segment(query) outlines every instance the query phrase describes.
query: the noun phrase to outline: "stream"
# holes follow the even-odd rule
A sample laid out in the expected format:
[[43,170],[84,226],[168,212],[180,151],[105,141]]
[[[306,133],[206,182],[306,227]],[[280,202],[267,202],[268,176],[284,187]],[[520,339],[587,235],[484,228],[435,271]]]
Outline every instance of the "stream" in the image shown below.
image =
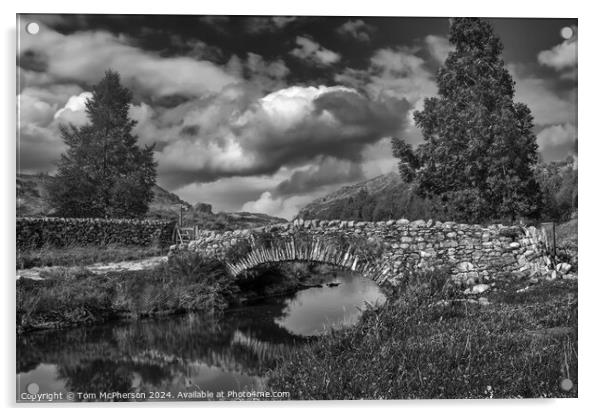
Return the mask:
[[332,281],[323,285],[302,290],[290,296],[271,298],[256,304],[228,310],[215,319],[199,313],[128,322],[115,322],[94,326],[69,329],[32,332],[19,336],[17,340],[17,395],[19,401],[178,400],[219,400],[248,399],[250,393],[267,391],[265,374],[274,364],[274,360],[311,341],[324,332],[357,323],[367,303],[375,304],[384,302],[385,296],[375,283],[352,273],[341,271],[334,276]]

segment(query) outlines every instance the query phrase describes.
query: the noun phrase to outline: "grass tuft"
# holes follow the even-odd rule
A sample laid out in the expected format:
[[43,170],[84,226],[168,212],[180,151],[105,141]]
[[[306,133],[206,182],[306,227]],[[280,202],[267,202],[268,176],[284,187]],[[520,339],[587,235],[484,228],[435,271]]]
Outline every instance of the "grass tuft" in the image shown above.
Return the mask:
[[[548,397],[577,397],[577,284],[572,281],[543,282],[526,296],[516,296],[495,292],[491,293],[489,306],[467,301],[448,283],[444,272],[416,273],[409,277],[404,285],[391,291],[388,302],[377,308],[369,308],[356,326],[330,333],[281,360],[270,373],[268,383],[271,388],[291,392],[292,399],[394,399]],[[570,378],[575,385],[569,393],[560,389],[560,381]],[[504,292],[515,292],[515,288],[505,288]]]

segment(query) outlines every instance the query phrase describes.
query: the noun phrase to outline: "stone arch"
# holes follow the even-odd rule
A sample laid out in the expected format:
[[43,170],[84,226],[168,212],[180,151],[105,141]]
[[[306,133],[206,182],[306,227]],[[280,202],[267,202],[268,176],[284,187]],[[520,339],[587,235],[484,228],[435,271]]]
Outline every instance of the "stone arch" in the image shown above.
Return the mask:
[[304,261],[329,264],[356,272],[380,285],[388,279],[391,269],[387,262],[383,261],[382,256],[374,256],[362,250],[347,244],[338,244],[327,238],[315,237],[305,241],[298,239],[294,234],[282,239],[278,239],[268,245],[259,243],[252,239],[248,239],[251,247],[248,253],[232,261],[226,260],[226,265],[232,276],[236,277],[247,271],[262,265],[299,261]]
[[[294,261],[307,261],[329,263],[358,272],[382,286],[388,284],[395,285],[401,281],[406,273],[418,270],[449,269],[450,277],[455,283],[469,285],[481,280],[488,280],[509,274],[524,276],[545,271],[550,263],[542,247],[540,232],[536,228],[525,229],[519,226],[464,224],[445,222],[416,220],[411,222],[404,219],[374,222],[331,220],[297,220],[292,222],[242,230],[222,231],[204,230],[191,242],[170,247],[170,255],[182,251],[191,251],[218,258],[226,263],[232,275],[236,276],[245,270],[267,263]],[[381,246],[382,250],[377,254],[370,248],[371,240]],[[299,245],[295,241],[312,239],[311,244]],[[345,245],[344,241],[353,241],[353,247]],[[271,240],[277,243],[264,244]]]

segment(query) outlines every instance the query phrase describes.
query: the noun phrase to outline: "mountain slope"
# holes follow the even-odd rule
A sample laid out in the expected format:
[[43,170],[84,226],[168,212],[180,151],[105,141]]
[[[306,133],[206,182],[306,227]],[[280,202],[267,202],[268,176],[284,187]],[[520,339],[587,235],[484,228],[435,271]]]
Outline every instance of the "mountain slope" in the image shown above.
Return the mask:
[[[457,213],[451,212],[436,198],[428,200],[417,195],[412,186],[404,182],[397,173],[394,172],[349,186],[345,186],[330,194],[311,202],[300,211],[296,217],[306,219],[334,219],[376,221],[401,218],[414,219],[454,220]],[[577,213],[578,199],[578,180],[576,159],[571,157],[565,160],[538,164],[534,172],[542,193],[542,205],[539,219],[545,221],[565,222]],[[499,222],[505,219],[493,218],[489,220]]]
[[[196,225],[206,229],[231,230],[257,227],[277,223],[286,222],[285,219],[270,216],[265,214],[241,212],[235,213],[212,213],[212,205],[204,203],[191,204],[183,200],[176,195],[154,184],[153,189],[154,197],[150,205],[146,218],[153,219],[178,220],[180,212],[180,205],[183,206],[183,226],[190,226]],[[52,181],[54,177],[44,174],[17,174],[16,184],[17,196],[17,216],[50,216],[54,214],[53,210],[46,201],[47,193],[47,184]]]
[[336,219],[376,221],[401,218],[416,219],[434,217],[434,209],[430,202],[416,195],[409,184],[405,183],[395,171],[352,185],[343,187],[336,191],[312,202],[299,211],[298,217],[305,219]]
[[[46,201],[47,193],[47,185],[55,179],[51,176],[46,174],[18,174],[16,180],[17,202],[17,216],[36,216],[53,215],[53,210]],[[191,207],[189,203],[180,199],[177,195],[173,194],[154,184],[153,188],[154,198],[150,205],[147,216],[161,218],[168,212],[172,211],[177,213],[177,207],[181,204],[187,207]]]

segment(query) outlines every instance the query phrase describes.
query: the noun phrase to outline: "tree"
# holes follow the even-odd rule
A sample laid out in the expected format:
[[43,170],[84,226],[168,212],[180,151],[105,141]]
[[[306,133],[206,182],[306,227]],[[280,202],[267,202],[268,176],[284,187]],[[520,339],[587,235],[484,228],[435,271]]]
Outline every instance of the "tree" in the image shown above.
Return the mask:
[[137,145],[137,137],[131,133],[136,122],[129,118],[128,112],[132,97],[131,91],[121,85],[119,74],[108,70],[104,78],[92,88],[92,97],[86,102],[86,112],[91,122],[81,127],[70,126],[61,126],[61,135],[68,148],[59,161],[57,175],[49,190],[50,203],[56,208],[59,215],[69,217],[138,217],[145,214],[153,197],[152,188],[156,179],[156,163],[153,158],[154,145],[141,148]]
[[456,220],[476,222],[497,219],[514,219],[518,216],[536,216],[539,208],[539,190],[533,172],[538,156],[536,138],[532,131],[533,118],[527,105],[514,102],[514,83],[501,58],[502,44],[488,22],[478,18],[455,18],[450,26],[450,42],[455,47],[437,73],[438,96],[426,99],[423,110],[414,113],[414,120],[423,133],[424,142],[414,148],[401,139],[393,139],[393,153],[399,160],[399,172],[406,181],[413,182],[419,195],[431,198],[436,196],[443,205],[446,217]]

